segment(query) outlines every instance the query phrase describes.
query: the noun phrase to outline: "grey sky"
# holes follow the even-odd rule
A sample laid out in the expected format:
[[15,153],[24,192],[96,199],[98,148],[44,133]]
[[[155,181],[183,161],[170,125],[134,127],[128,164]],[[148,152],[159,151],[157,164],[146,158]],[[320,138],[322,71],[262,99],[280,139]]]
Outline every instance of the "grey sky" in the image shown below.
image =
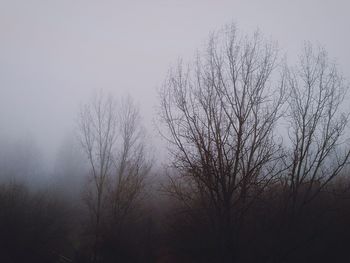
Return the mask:
[[154,116],[154,108],[157,103],[156,87],[162,82],[170,64],[175,62],[180,57],[191,58],[197,48],[203,46],[209,32],[231,22],[236,22],[240,30],[249,34],[258,27],[264,35],[278,42],[282,53],[287,52],[289,57],[295,56],[305,40],[323,45],[332,57],[336,58],[345,76],[350,80],[350,38],[349,34],[350,18],[349,14],[350,2],[345,0],[319,0],[269,1],[257,0],[253,1],[195,0],[123,1],[53,0],[34,1],[0,0],[0,136],[10,136],[14,138],[24,136],[32,138],[48,153],[53,153],[68,131],[74,130],[74,123],[80,103],[84,102],[91,96],[93,89],[104,89],[118,95],[130,94],[139,104],[148,129],[152,133],[151,120]]

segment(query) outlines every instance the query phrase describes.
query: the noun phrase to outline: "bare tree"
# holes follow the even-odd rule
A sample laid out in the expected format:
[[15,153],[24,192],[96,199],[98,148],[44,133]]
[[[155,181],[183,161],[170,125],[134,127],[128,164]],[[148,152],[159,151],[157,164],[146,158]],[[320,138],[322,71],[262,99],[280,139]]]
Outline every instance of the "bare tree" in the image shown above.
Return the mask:
[[[132,213],[142,195],[144,187],[144,180],[151,167],[151,161],[146,155],[145,136],[145,132],[142,127],[139,112],[136,106],[130,98],[120,101],[119,105],[112,97],[99,93],[90,104],[85,105],[81,112],[80,120],[81,142],[88,158],[91,170],[91,178],[92,186],[87,193],[87,198],[89,209],[93,216],[95,238],[94,243],[94,249],[93,262],[98,261],[99,245],[102,233],[102,224],[107,225],[111,225],[114,231],[117,225],[119,232],[126,217]],[[114,236],[119,233],[113,233]]]
[[281,162],[282,152],[280,143],[276,142],[274,128],[281,115],[281,110],[284,100],[284,78],[275,84],[272,79],[273,72],[276,67],[277,53],[276,46],[263,40],[258,32],[252,37],[240,37],[234,26],[228,26],[223,30],[212,35],[209,41],[206,52],[199,54],[194,63],[184,68],[181,62],[175,70],[171,70],[160,93],[161,101],[160,117],[166,128],[164,135],[170,144],[170,149],[173,159],[173,165],[180,175],[171,177],[171,187],[167,190],[184,203],[193,212],[195,202],[200,202],[209,215],[211,222],[218,233],[222,247],[232,247],[232,241],[233,221],[242,217],[249,206],[272,180],[282,171]]
[[315,51],[310,44],[306,44],[298,66],[289,70],[287,85],[290,92],[288,99],[289,109],[288,120],[290,125],[288,130],[291,146],[288,162],[288,175],[286,179],[286,184],[288,185],[293,213],[307,203],[314,199],[321,190],[332,180],[337,176],[348,163],[350,152],[348,142],[349,138],[345,136],[345,131],[348,121],[349,113],[343,112],[342,105],[348,87],[343,78],[337,69],[336,65],[329,60],[326,52],[322,49]]
[[112,209],[112,220],[121,228],[125,219],[134,209],[142,198],[144,193],[143,191],[145,183],[145,179],[151,168],[151,158],[147,157],[145,141],[146,138],[144,129],[141,124],[141,120],[138,108],[136,106],[130,97],[128,97],[121,102],[119,111],[118,112],[118,129],[119,139],[117,143],[118,145],[115,152],[116,155],[114,160],[116,177],[113,179],[112,187],[110,188]]
[[98,247],[101,231],[100,231],[104,200],[106,194],[106,184],[113,167],[113,153],[117,138],[117,116],[116,105],[112,97],[106,97],[100,92],[91,102],[82,108],[79,122],[81,135],[80,137],[82,145],[87,155],[91,170],[92,192],[88,192],[88,197],[86,200],[93,217],[94,228],[93,262],[98,261]]

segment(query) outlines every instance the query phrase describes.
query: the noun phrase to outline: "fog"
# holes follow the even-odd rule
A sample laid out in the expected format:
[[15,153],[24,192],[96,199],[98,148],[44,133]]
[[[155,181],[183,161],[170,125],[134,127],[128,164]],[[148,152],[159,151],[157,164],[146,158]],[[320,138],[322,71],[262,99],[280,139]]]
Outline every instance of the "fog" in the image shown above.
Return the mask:
[[[0,245],[6,262],[23,262],[28,254],[28,262],[164,262],[284,262],[300,262],[312,258],[309,262],[328,259],[320,252],[330,245],[339,259],[345,256],[349,214],[349,121],[345,116],[349,112],[348,93],[344,103],[341,99],[350,83],[350,15],[350,2],[346,0],[245,0],[190,0],[111,1],[69,0],[49,1],[0,0],[0,233],[4,232]],[[249,52],[256,58],[258,73],[246,72],[252,79],[238,78],[238,88],[249,86],[254,92],[248,93],[253,110],[234,119],[231,115],[238,103],[229,107],[233,94],[215,86],[216,76],[205,78],[208,68],[217,73],[220,82],[231,81],[227,71],[207,62],[218,58],[208,51],[215,51],[222,54],[223,68],[237,64],[243,73]],[[242,61],[233,59],[225,52],[223,37],[215,47],[214,31],[232,38]],[[218,113],[206,116],[208,110],[221,108],[217,129],[209,130]],[[250,128],[236,134],[236,126],[244,117]],[[315,69],[316,81],[302,82],[309,77],[305,65]],[[245,42],[232,37],[229,25],[235,25]],[[231,176],[243,178],[232,188],[218,185],[231,182]],[[273,45],[254,51],[247,43],[259,45],[266,42]],[[180,65],[194,67],[195,63],[198,67],[187,76]],[[215,186],[200,177],[215,174]],[[305,251],[314,233],[324,233]],[[219,134],[219,147],[211,148],[212,138]],[[192,86],[180,82],[182,73],[192,81]],[[240,150],[235,138],[248,137]],[[255,84],[265,92],[256,91],[253,84],[256,79],[264,79]],[[250,138],[254,134],[268,134],[262,139]],[[255,166],[245,174],[244,169],[255,161]],[[248,38],[258,31],[263,38]],[[221,132],[226,130],[228,139],[221,140]],[[201,89],[212,80],[210,91]],[[209,147],[198,139],[207,137]],[[293,71],[299,60],[305,63]],[[298,129],[300,122],[304,124],[301,135]],[[234,80],[228,87],[236,89]],[[196,63],[197,54],[203,64]],[[314,120],[315,126],[306,126]],[[247,96],[242,95],[242,105]],[[224,155],[227,163],[221,160]]]
[[119,96],[130,94],[139,105],[148,131],[152,136],[158,137],[153,121],[156,117],[157,97],[157,89],[164,79],[169,68],[181,57],[186,61],[194,56],[196,50],[204,46],[208,33],[221,27],[227,23],[235,22],[243,32],[251,33],[258,28],[267,36],[278,42],[281,53],[286,53],[290,61],[295,58],[303,43],[307,40],[325,47],[331,57],[336,58],[346,77],[350,77],[350,38],[347,33],[350,19],[347,13],[349,6],[348,1],[232,1],[104,1],[100,2],[90,1],[16,1],[0,1],[0,109],[1,137],[7,140],[20,140],[25,137],[33,140],[48,162],[52,163],[59,148],[65,137],[73,135],[79,106],[91,97],[94,90],[102,89]]

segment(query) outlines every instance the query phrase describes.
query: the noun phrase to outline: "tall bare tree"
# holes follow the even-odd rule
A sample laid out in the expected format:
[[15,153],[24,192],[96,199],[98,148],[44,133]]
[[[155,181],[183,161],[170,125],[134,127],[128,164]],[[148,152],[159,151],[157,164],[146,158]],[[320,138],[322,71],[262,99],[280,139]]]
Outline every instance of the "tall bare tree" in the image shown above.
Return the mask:
[[94,228],[93,262],[97,262],[98,258],[99,243],[101,232],[101,224],[105,194],[107,194],[107,182],[113,167],[113,154],[116,143],[118,132],[117,128],[118,120],[116,104],[111,96],[107,97],[101,92],[97,94],[89,104],[87,104],[82,108],[79,123],[81,135],[80,134],[81,143],[87,155],[91,170],[91,177],[92,187],[88,192],[87,198],[86,200],[93,217]]
[[231,237],[234,220],[241,218],[249,205],[282,170],[281,161],[282,154],[280,142],[276,142],[274,128],[281,115],[280,111],[284,101],[284,76],[280,82],[273,82],[272,75],[276,67],[277,53],[276,46],[272,43],[265,42],[258,32],[251,37],[240,37],[234,26],[228,26],[224,30],[214,33],[210,38],[206,51],[198,55],[194,63],[186,67],[180,62],[175,70],[171,70],[160,93],[161,101],[160,117],[166,128],[164,135],[170,144],[170,149],[173,159],[173,164],[180,176],[172,176],[169,192],[178,198],[191,210],[194,202],[200,202],[209,214],[223,247],[229,247],[233,242]]
[[[151,167],[151,159],[147,157],[145,141],[145,132],[142,126],[139,111],[131,98],[122,99],[119,104],[114,100],[112,96],[106,96],[101,92],[95,96],[93,100],[82,108],[80,119],[81,143],[87,155],[91,170],[91,180],[92,184],[87,193],[87,198],[89,209],[93,216],[95,240],[94,245],[93,262],[98,261],[99,255],[99,247],[102,237],[102,224],[111,226],[113,230],[120,230],[125,219],[129,215],[133,212],[135,207],[142,196],[144,185],[144,179],[149,172]],[[112,235],[118,235],[118,233],[108,233]]]
[[290,125],[288,130],[291,146],[288,162],[289,169],[286,183],[289,187],[292,207],[294,212],[316,197],[319,192],[332,180],[337,176],[348,163],[350,152],[348,141],[349,137],[345,134],[349,116],[349,112],[342,106],[348,87],[335,64],[330,61],[324,49],[315,50],[308,42],[305,46],[298,66],[290,69],[286,83],[290,92],[288,98],[289,109],[288,120]]
[[114,222],[121,228],[126,218],[144,196],[143,190],[145,185],[145,179],[151,168],[151,158],[147,157],[151,154],[146,152],[146,141],[145,130],[141,124],[140,112],[130,97],[129,97],[121,101],[118,113],[118,129],[119,139],[117,143],[114,160],[115,168],[115,175],[111,189],[110,187],[112,210],[112,217]]

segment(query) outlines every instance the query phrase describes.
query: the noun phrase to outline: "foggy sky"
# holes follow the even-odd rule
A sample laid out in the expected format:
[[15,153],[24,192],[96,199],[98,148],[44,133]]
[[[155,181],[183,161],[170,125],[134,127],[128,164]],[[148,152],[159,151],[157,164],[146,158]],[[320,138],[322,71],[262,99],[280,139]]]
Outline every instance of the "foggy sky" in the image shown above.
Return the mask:
[[190,60],[197,48],[203,47],[210,31],[217,29],[228,23],[235,22],[240,30],[246,33],[251,33],[258,27],[266,37],[277,40],[282,54],[286,53],[293,60],[305,40],[324,46],[332,58],[336,58],[345,77],[350,80],[350,37],[349,33],[350,19],[349,13],[350,1],[332,0],[265,1],[261,0],[249,1],[200,0],[118,1],[58,0],[54,1],[0,0],[0,137],[14,139],[24,137],[35,141],[43,151],[44,155],[54,155],[65,137],[74,131],[79,105],[87,101],[95,89],[103,89],[118,96],[130,94],[140,106],[148,130],[151,134],[155,134],[152,122],[157,104],[157,88],[164,79],[169,66],[175,63],[179,57]]

